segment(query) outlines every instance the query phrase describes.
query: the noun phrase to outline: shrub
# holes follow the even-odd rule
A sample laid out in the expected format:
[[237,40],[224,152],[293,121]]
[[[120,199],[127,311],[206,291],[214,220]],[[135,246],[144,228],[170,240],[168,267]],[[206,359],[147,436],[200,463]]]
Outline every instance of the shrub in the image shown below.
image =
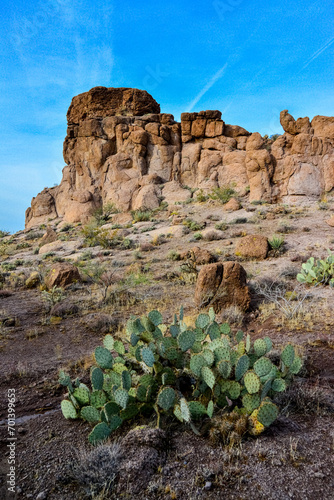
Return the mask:
[[196,192],[196,201],[201,203],[207,201],[208,197],[208,195],[205,195],[203,192],[203,190],[198,190],[200,191]]
[[193,235],[193,240],[195,240],[195,241],[203,239],[203,237],[202,233],[198,232]]
[[193,220],[194,219],[188,218],[183,221],[183,224],[187,227],[192,231],[198,231],[202,230],[205,226],[205,223],[201,223]]
[[228,224],[226,222],[222,221],[215,224],[215,229],[222,231],[223,231],[227,230],[228,226]]
[[179,252],[175,251],[176,250],[172,250],[168,253],[167,258],[170,260],[175,261],[179,261],[181,257]]
[[210,199],[217,200],[223,204],[227,203],[232,197],[236,195],[236,194],[235,190],[231,187],[227,186],[222,186],[224,187],[218,187],[213,189],[212,193],[208,195]]
[[9,236],[10,234],[10,232],[6,231],[0,230],[0,238],[2,238],[6,236]]
[[122,242],[122,239],[118,237],[118,230],[109,231],[108,229],[104,229],[99,226],[96,221],[95,221],[86,225],[82,229],[82,233],[85,239],[85,244],[90,247],[97,246],[101,246],[104,248],[110,248],[114,247],[118,245]]
[[135,222],[150,221],[152,216],[152,211],[150,210],[136,210],[131,212],[132,217]]
[[276,393],[283,392],[302,367],[302,359],[296,355],[293,345],[289,344],[282,351],[279,359],[271,360],[268,356],[272,348],[272,341],[267,337],[251,342],[250,336],[240,331],[233,335],[227,323],[217,324],[212,307],[208,314],[198,314],[194,328],[186,325],[183,319],[183,307],[178,318],[175,314],[173,323],[168,326],[162,323],[162,315],[157,311],[152,311],[146,316],[139,318],[131,317],[126,326],[126,340],[115,340],[110,334],[105,336],[103,344],[95,349],[96,366],[92,367],[90,375],[92,391],[77,379],[73,383],[67,374],[60,372],[59,382],[68,388],[67,398],[62,401],[61,406],[64,417],[68,419],[80,418],[95,425],[88,437],[91,443],[97,443],[105,439],[125,421],[156,412],[158,426],[162,425],[167,417],[174,417],[182,423],[188,424],[197,432],[194,421],[207,417],[212,418],[216,410],[220,409],[243,418],[245,422],[241,433],[247,432],[257,436],[277,418],[280,409],[270,400]]
[[273,250],[281,250],[285,242],[284,238],[279,236],[273,236],[272,239],[268,240],[268,242],[270,246]]
[[325,260],[319,259],[315,261],[314,257],[311,257],[306,263],[302,264],[301,272],[297,275],[297,279],[300,283],[304,283],[312,285],[316,285],[321,284],[325,285],[329,284],[330,286],[334,288],[334,253],[333,255],[328,248],[328,254],[329,254]]

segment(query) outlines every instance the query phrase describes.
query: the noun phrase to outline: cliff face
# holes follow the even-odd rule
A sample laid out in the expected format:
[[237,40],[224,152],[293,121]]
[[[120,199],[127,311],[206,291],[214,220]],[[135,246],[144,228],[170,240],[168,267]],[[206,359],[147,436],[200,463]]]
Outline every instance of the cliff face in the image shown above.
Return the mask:
[[233,185],[236,191],[242,196],[249,192],[250,200],[262,200],[270,202],[294,200],[296,196],[318,197],[322,192],[334,189],[334,117],[316,116],[310,124],[309,118],[300,118],[296,121],[286,110],[281,112],[281,123],[285,132],[271,145],[258,133],[251,134],[242,127],[224,124],[219,111],[202,111],[198,113],[182,113],[180,123],[175,122],[173,115],[160,113],[160,106],[147,92],[135,89],[96,87],[87,92],[74,97],[67,114],[68,128],[63,150],[65,163],[62,180],[59,186],[45,189],[35,197],[26,212],[26,228],[46,222],[50,218],[62,217],[67,222],[85,222],[95,210],[108,202],[113,202],[122,212],[144,207],[155,209],[163,199],[169,203],[186,200],[190,194],[183,186],[202,189],[204,193],[218,187]]

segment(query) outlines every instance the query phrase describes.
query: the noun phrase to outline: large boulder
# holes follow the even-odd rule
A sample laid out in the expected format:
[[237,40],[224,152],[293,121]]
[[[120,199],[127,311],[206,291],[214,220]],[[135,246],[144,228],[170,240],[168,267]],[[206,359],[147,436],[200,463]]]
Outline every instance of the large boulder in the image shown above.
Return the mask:
[[248,235],[239,239],[236,245],[235,252],[236,255],[247,259],[257,259],[261,260],[266,258],[269,250],[269,246],[268,239],[261,235]]
[[56,286],[57,287],[65,287],[70,284],[74,282],[80,281],[80,275],[77,267],[71,264],[67,263],[55,263],[49,271],[44,281],[46,286],[49,290]]
[[216,263],[207,265],[202,268],[198,276],[195,293],[195,303],[198,309],[209,305],[213,307],[216,313],[231,306],[236,306],[245,311],[249,308],[250,300],[251,299],[249,289],[246,282],[246,271],[239,263],[233,262],[226,262],[222,263]]

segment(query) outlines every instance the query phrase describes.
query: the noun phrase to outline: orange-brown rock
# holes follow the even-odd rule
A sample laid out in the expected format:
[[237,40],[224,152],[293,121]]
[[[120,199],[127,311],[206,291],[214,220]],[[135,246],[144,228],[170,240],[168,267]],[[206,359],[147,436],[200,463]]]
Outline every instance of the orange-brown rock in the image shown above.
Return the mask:
[[57,234],[52,228],[48,226],[46,232],[42,237],[41,239],[40,246],[42,246],[46,244],[51,243],[57,240]]
[[334,214],[331,218],[325,221],[329,226],[334,227]]
[[196,264],[200,265],[209,264],[215,262],[216,258],[215,257],[209,250],[196,246],[187,251],[180,254],[182,255],[180,256],[182,260],[188,258],[193,259]]
[[223,210],[226,211],[236,211],[240,209],[241,207],[241,205],[239,201],[235,198],[231,198],[225,205],[224,203]]
[[204,266],[199,273],[195,293],[195,303],[198,309],[209,305],[213,307],[216,313],[232,305],[238,306],[241,310],[245,311],[249,308],[250,300],[250,294],[249,289],[246,283],[246,272],[240,264],[235,262],[224,262],[223,264],[219,263],[211,264]]
[[243,237],[238,240],[235,249],[235,254],[240,257],[252,259],[257,259],[261,260],[266,258],[269,250],[269,246],[268,239],[261,235],[248,235]]
[[72,283],[80,280],[80,275],[77,267],[71,264],[67,263],[57,263],[52,266],[47,275],[45,279],[45,284],[50,291],[54,286],[61,287],[65,287]]

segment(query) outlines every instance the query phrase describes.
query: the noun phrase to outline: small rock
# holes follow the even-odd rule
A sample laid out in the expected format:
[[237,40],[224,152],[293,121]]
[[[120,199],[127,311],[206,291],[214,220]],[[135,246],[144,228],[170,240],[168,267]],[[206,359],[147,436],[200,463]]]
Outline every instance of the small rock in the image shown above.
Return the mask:
[[37,495],[36,500],[46,500],[48,495],[46,491],[42,491],[44,492],[41,492]]
[[35,272],[32,272],[25,282],[25,286],[30,289],[30,288],[34,288],[38,286],[40,283],[40,275],[37,271],[33,271]]
[[231,198],[225,205],[224,203],[223,210],[226,211],[236,211],[240,209],[241,207],[241,206],[238,200],[234,198]]
[[212,482],[208,481],[205,483],[204,489],[206,490],[210,490],[212,487]]
[[268,239],[261,235],[250,235],[243,237],[237,242],[235,252],[236,255],[246,258],[262,259],[266,258],[269,250],[269,246]]

